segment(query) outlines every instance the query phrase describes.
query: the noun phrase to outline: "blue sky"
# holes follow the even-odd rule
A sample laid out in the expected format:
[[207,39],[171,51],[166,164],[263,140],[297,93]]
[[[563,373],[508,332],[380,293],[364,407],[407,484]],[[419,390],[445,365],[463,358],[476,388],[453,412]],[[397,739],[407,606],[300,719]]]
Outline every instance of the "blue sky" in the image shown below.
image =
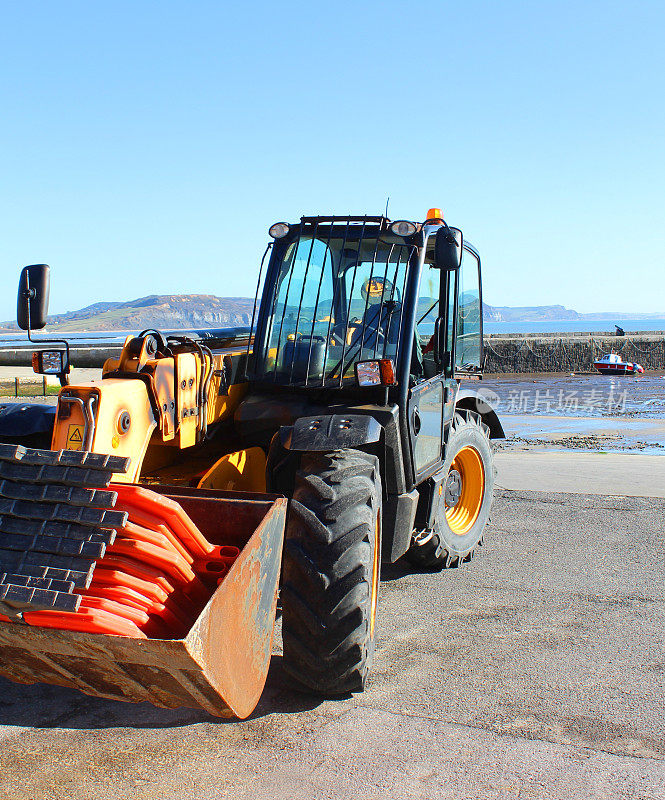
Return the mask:
[[389,194],[391,218],[422,219],[428,207],[438,205],[482,252],[486,301],[495,305],[563,304],[581,311],[609,310],[665,311],[664,253],[665,249],[665,107],[664,6],[656,2],[393,2],[279,3],[63,2],[0,3],[0,274],[7,289],[0,298],[0,320],[15,315],[15,286],[21,265],[45,261],[52,266],[51,311],[58,314],[100,300],[123,300],[154,293],[205,293],[226,296],[251,296],[270,223],[314,213],[381,213]]

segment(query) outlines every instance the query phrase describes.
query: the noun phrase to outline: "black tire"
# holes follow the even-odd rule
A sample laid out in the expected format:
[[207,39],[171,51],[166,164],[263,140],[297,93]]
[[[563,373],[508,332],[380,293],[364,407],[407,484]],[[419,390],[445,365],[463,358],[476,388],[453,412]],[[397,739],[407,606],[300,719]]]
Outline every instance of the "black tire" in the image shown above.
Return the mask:
[[279,432],[272,437],[267,456],[266,469],[266,483],[267,491],[271,493],[282,494],[288,497],[292,497],[296,473],[299,467],[299,454],[290,451],[281,446]]
[[380,565],[382,495],[378,458],[355,450],[341,450],[326,454],[303,454],[295,480],[295,487],[290,506],[284,547],[283,576],[281,595],[284,669],[297,689],[327,696],[336,696],[364,690],[374,651],[374,627]]
[[[446,445],[446,454],[443,468],[449,477],[454,467],[458,467],[462,452],[473,451],[472,460],[482,472],[482,486],[478,486],[478,481],[473,482],[472,496],[476,507],[468,520],[461,522],[455,518],[455,505],[448,506],[445,481],[435,522],[432,529],[414,532],[411,545],[405,556],[415,566],[421,569],[438,570],[448,567],[455,567],[472,557],[475,549],[482,544],[484,530],[488,520],[493,496],[495,474],[492,451],[489,439],[489,429],[475,412],[459,410],[454,416]],[[461,492],[465,491],[463,469],[461,475]]]

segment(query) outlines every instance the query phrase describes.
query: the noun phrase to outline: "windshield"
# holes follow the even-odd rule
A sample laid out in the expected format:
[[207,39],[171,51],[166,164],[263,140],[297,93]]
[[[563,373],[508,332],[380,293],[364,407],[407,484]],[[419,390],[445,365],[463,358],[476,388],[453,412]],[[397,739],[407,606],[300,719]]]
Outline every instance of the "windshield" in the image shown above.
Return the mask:
[[414,248],[400,240],[387,241],[376,235],[363,235],[362,226],[342,226],[320,230],[310,226],[302,231],[299,237],[274,253],[270,273],[273,277],[273,291],[263,297],[263,308],[267,309],[263,347],[257,346],[255,374],[281,383],[313,385],[342,385],[345,381],[354,379],[354,366],[357,361],[381,358],[397,360],[403,296],[409,258]]

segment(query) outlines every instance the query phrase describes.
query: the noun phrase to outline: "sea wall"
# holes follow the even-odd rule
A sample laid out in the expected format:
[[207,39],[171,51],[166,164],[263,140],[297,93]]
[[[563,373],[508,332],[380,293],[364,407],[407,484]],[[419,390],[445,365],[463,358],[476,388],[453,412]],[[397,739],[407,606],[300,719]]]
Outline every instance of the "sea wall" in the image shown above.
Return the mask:
[[[70,344],[70,355],[72,366],[79,368],[101,368],[105,360],[110,357],[118,358],[122,348],[122,345],[94,344],[84,345]],[[33,350],[50,348],[55,349],[61,348],[62,344],[52,344],[44,343],[43,345],[31,344],[27,347],[6,347],[0,346],[0,366],[30,366]]]
[[[665,371],[665,330],[646,334],[630,334],[621,337],[599,334],[587,334],[497,335],[485,336],[485,372],[491,374],[557,372],[594,372],[593,360],[613,350],[626,361],[639,363],[647,370]],[[84,368],[101,367],[107,357],[118,357],[121,348],[119,344],[98,343],[72,344],[71,359],[74,366]],[[12,348],[0,346],[0,366],[30,366],[33,347]]]
[[612,351],[619,354],[624,361],[640,363],[646,370],[665,371],[665,332],[659,331],[647,334],[629,334],[625,336],[617,336],[597,334],[565,334],[529,335],[491,335],[485,337],[485,372],[490,374],[556,372],[595,372],[593,365],[594,360]]

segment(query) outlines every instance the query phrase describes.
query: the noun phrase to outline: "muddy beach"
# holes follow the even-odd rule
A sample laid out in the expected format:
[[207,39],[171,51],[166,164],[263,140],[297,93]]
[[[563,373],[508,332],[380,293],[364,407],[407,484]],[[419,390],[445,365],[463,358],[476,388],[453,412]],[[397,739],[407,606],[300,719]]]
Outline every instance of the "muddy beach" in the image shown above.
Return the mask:
[[639,376],[605,376],[593,374],[542,374],[489,376],[475,386],[497,410],[506,434],[506,440],[497,443],[497,450],[583,450],[599,452],[638,452],[651,455],[665,455],[665,375],[661,373],[649,373]]

